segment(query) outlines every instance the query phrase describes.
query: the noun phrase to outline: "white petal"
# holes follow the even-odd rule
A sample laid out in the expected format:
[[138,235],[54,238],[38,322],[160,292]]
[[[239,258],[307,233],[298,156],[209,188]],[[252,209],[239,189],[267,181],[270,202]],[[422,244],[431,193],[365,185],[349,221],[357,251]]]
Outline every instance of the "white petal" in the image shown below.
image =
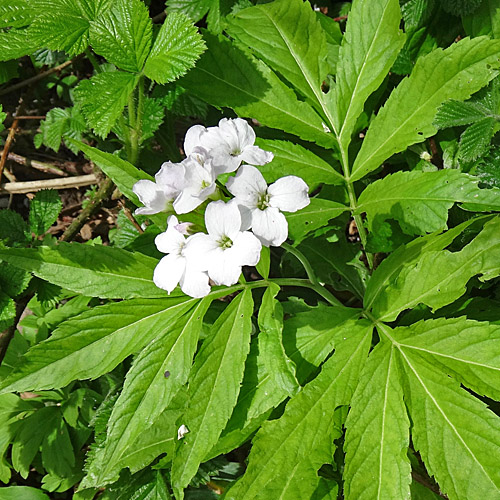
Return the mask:
[[204,126],[200,125],[194,125],[188,129],[185,136],[184,145],[184,151],[187,157],[193,152],[194,148],[202,145],[201,138],[205,133],[206,135],[207,130]]
[[232,247],[226,251],[227,254],[232,260],[240,265],[248,265],[253,266],[257,264],[259,260],[262,247],[261,243],[257,237],[249,231],[245,231],[240,233],[233,243]]
[[252,211],[258,209],[251,209],[245,205],[239,204],[236,198],[229,201],[229,203],[235,203],[238,207],[241,217],[241,225],[240,230],[245,231],[251,228],[252,220]]
[[206,271],[213,260],[217,259],[217,255],[221,253],[222,250],[214,239],[209,236],[209,235],[201,233],[196,233],[188,238],[182,253],[187,260],[189,267],[197,269],[201,271]]
[[160,185],[168,187],[174,193],[173,199],[177,194],[178,192],[184,188],[185,182],[185,169],[184,164],[180,163],[164,162],[159,171],[155,175],[156,182]]
[[256,167],[249,165],[243,165],[238,171],[235,176],[228,179],[226,186],[230,193],[236,197],[238,204],[246,205],[250,208],[255,208],[259,200],[267,191],[267,184],[261,173]]
[[239,234],[241,226],[241,216],[237,205],[233,203],[226,203],[220,200],[219,201],[211,202],[207,207],[205,214],[205,224],[211,238],[218,240],[222,237],[227,237],[232,240]]
[[224,285],[228,286],[237,283],[242,271],[242,267],[234,257],[234,254],[232,254],[226,250],[227,251],[222,251],[218,254],[216,259],[213,259],[208,270],[209,277],[218,285]]
[[154,182],[149,180],[140,180],[134,184],[133,191],[139,199],[146,207],[141,207],[135,212],[138,214],[155,214],[165,210],[168,202],[169,201],[163,189]]
[[168,221],[167,230],[164,232],[156,236],[155,243],[159,251],[165,253],[170,253],[174,254],[179,255],[185,243],[185,237],[182,233],[177,230],[178,220],[175,216],[169,216]]
[[233,155],[230,150],[228,146],[218,146],[211,151],[212,160],[211,164],[214,170],[216,176],[217,176],[223,173],[229,173],[237,170],[241,163],[241,159],[240,155]]
[[310,202],[308,194],[308,186],[301,178],[294,176],[287,176],[279,179],[268,188],[268,192],[270,195],[270,206],[275,207],[281,210],[289,212],[294,212],[307,206]]
[[186,258],[173,254],[169,254],[161,259],[154,271],[153,280],[156,286],[170,293],[175,289],[184,272],[186,263]]
[[173,208],[177,214],[185,214],[190,212],[199,206],[204,200],[203,200],[196,196],[190,191],[184,190],[175,200],[173,204]]
[[286,239],[288,235],[288,225],[285,217],[277,208],[269,207],[264,210],[255,209],[252,213],[252,228],[253,232],[261,241],[264,246],[280,246]]
[[245,120],[240,118],[234,119],[222,119],[219,123],[220,132],[223,138],[233,147],[241,152],[245,148],[254,144],[255,140],[255,132]]
[[257,146],[248,146],[243,149],[240,158],[244,161],[252,165],[263,165],[267,163],[271,162],[274,156],[273,153],[263,150]]
[[183,276],[180,281],[181,290],[187,295],[196,298],[204,297],[210,292],[209,279],[207,273],[198,270],[189,265],[187,265]]

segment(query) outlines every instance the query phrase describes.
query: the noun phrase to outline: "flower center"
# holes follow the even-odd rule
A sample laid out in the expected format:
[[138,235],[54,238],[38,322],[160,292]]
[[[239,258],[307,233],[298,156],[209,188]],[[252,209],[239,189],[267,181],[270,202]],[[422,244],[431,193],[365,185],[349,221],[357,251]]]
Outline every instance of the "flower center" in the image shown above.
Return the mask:
[[220,248],[221,248],[224,250],[232,247],[233,243],[233,242],[228,236],[224,235],[223,235],[217,242]]
[[241,150],[237,149],[234,150],[229,154],[234,157],[241,155],[239,154],[241,154]]
[[257,208],[261,210],[264,210],[269,207],[270,200],[270,196],[267,192],[260,194],[259,198],[257,202]]
[[201,189],[205,189],[209,187],[211,183],[205,180],[203,180],[201,184]]

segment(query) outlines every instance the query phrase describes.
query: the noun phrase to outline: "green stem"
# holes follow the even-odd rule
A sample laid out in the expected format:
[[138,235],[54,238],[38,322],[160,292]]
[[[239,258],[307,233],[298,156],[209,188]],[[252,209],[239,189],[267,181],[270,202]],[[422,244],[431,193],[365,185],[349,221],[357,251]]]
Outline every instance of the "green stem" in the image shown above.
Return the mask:
[[134,93],[131,94],[128,101],[129,126],[130,128],[130,154],[127,160],[134,165],[137,161],[139,156],[139,144],[142,133],[142,123],[144,99],[144,76],[141,76],[138,83],[137,92],[138,92],[137,107],[135,102]]
[[88,46],[85,50],[85,54],[91,63],[96,73],[98,74],[102,72],[102,69],[97,59],[89,47]]
[[313,269],[307,258],[305,257],[303,253],[296,248],[284,242],[281,246],[288,252],[295,256],[303,266],[305,270],[310,282],[314,284],[320,284],[318,279],[315,274]]

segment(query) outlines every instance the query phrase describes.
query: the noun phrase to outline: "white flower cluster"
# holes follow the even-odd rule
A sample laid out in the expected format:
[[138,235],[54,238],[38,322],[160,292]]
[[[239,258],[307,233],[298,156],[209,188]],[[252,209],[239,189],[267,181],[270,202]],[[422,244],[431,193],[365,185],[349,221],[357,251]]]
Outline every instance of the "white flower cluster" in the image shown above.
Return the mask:
[[191,212],[208,199],[218,197],[216,181],[219,175],[236,171],[236,175],[227,179],[226,188],[235,197],[227,202],[220,200],[209,203],[205,211],[205,224],[208,234],[200,232],[189,236],[190,223],[180,223],[175,215],[169,216],[167,230],[156,237],[155,242],[158,249],[167,254],[159,263],[155,270],[153,279],[156,285],[169,293],[179,284],[183,292],[193,297],[203,297],[210,292],[209,280],[218,285],[231,285],[237,283],[244,265],[257,265],[262,246],[279,246],[286,240],[288,233],[287,221],[281,211],[294,212],[309,205],[308,186],[300,177],[286,176],[268,186],[261,173],[254,165],[263,165],[273,160],[273,155],[254,145],[255,133],[245,120],[223,118],[217,127],[192,126],[186,133],[184,148],[187,158],[180,163],[165,162],[155,177],[155,182],[141,179],[132,189],[144,206],[136,210],[136,214],[154,214],[164,211],[174,211],[179,215]]

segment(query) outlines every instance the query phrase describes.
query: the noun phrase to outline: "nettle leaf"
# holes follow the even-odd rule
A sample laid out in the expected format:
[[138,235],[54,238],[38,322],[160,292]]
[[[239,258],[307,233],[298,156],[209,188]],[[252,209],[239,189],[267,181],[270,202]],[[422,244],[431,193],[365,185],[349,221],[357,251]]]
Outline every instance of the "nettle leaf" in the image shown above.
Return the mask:
[[29,229],[27,224],[19,213],[9,209],[2,209],[0,212],[0,240],[5,240],[6,244],[12,245],[18,243],[27,243],[29,240]]
[[89,296],[96,296],[107,298],[164,297],[166,293],[155,286],[152,280],[153,272],[158,260],[146,256],[142,254],[105,246],[86,246],[75,243],[61,243],[55,247],[19,248],[0,248],[0,259],[24,270],[33,272],[36,276],[74,292]]
[[339,54],[339,62],[336,69],[336,83],[331,96],[326,97],[331,103],[334,119],[334,124],[339,142],[344,150],[348,147],[358,119],[362,112],[367,98],[380,86],[405,42],[405,36],[399,28],[401,16],[398,0],[361,0],[354,3],[349,15],[346,29]]
[[336,202],[319,198],[311,198],[308,206],[294,213],[287,213],[286,216],[289,226],[289,237],[297,242],[302,240],[308,233],[317,229],[327,224],[329,220],[334,218],[349,210],[349,207]]
[[213,325],[209,334],[197,355],[190,375],[188,408],[179,423],[185,425],[189,431],[178,444],[172,466],[172,485],[177,497],[182,498],[184,489],[195,475],[200,464],[216,443],[230,417],[237,400],[244,371],[245,361],[249,351],[253,302],[250,290],[246,290],[234,299]]
[[472,101],[463,102],[454,100],[450,100],[440,106],[434,120],[434,124],[440,129],[457,126],[468,125],[489,116],[489,110],[477,102],[470,102]]
[[38,235],[41,235],[47,231],[57,219],[62,208],[62,203],[58,193],[56,190],[42,190],[37,193],[30,204],[29,221],[30,231]]
[[[407,389],[405,389],[405,398],[412,422],[412,440],[416,450],[420,453],[429,473],[435,477],[442,491],[451,498],[487,498],[500,495],[500,471],[497,465],[500,458],[500,418],[488,409],[486,405],[461,388],[459,383],[446,375],[439,368],[404,348],[399,348],[401,362],[407,377]],[[440,446],[431,445],[438,442],[443,444]]]
[[261,123],[270,127],[277,128],[327,147],[333,147],[335,140],[331,134],[326,132],[321,118],[307,103],[299,101],[293,91],[286,86],[264,63],[234,45],[228,39],[220,39],[205,33],[204,37],[208,50],[202,55],[195,68],[186,75],[181,82],[183,87],[215,107],[229,107],[234,109],[239,116],[253,116]]
[[15,319],[16,313],[16,309],[14,301],[7,295],[2,291],[0,291],[0,331],[4,330],[13,324]]
[[328,163],[323,159],[300,145],[287,141],[269,140],[257,138],[256,144],[264,150],[272,152],[274,156],[273,160],[265,165],[259,167],[259,169],[268,183],[273,182],[282,177],[288,175],[296,175],[302,178],[308,185],[311,190],[315,189],[319,184],[329,184],[333,185],[342,184],[344,180],[343,176],[338,172]]
[[60,324],[48,339],[32,347],[19,362],[15,370],[0,385],[1,392],[17,392],[58,388],[63,387],[73,380],[96,378],[110,371],[124,359],[148,345],[153,339],[164,334],[179,317],[187,312],[193,305],[193,301],[185,297],[159,299],[137,299],[104,305],[82,313]]
[[169,11],[174,12],[180,12],[188,16],[195,22],[201,20],[208,11],[212,4],[214,0],[167,0],[166,4]]
[[30,25],[36,14],[36,9],[33,8],[27,0],[2,0],[0,3],[0,28],[6,28],[8,27],[19,28]]
[[75,100],[79,104],[88,124],[94,131],[98,135],[103,138],[107,136],[121,114],[130,96],[134,90],[138,82],[139,76],[130,73],[118,71],[100,73],[87,80],[83,80],[74,91]]
[[36,41],[28,35],[28,29],[14,29],[14,28],[7,31],[0,31],[0,61],[6,61],[19,58],[31,53],[40,47]]
[[246,472],[225,495],[228,500],[235,500],[243,498],[267,499],[272,498],[307,498],[317,486],[319,478],[316,472],[324,463],[332,463],[334,450],[333,439],[333,427],[334,411],[338,406],[349,404],[370,347],[371,335],[364,331],[339,342],[332,357],[325,362],[319,375],[300,392],[289,401],[282,417],[264,424],[254,440]]
[[445,49],[437,49],[423,57],[419,58],[410,76],[404,79],[393,92],[377,116],[370,124],[361,148],[353,166],[351,180],[358,180],[379,166],[392,155],[435,134],[437,130],[433,122],[439,106],[448,99],[465,100],[495,77],[500,50],[500,41],[480,37],[472,39],[464,39]]
[[473,161],[486,152],[495,131],[497,121],[493,118],[485,118],[468,127],[461,135],[460,140],[458,154],[459,158],[465,161]]
[[168,15],[157,36],[145,65],[144,70],[144,74],[151,79],[161,84],[173,81],[183,75],[194,66],[196,61],[205,49],[205,45],[195,26],[189,18],[182,14],[173,12]]
[[500,11],[496,2],[496,0],[483,0],[478,9],[471,14],[462,17],[463,26],[467,35],[475,37],[485,35],[489,35],[496,39],[500,38]]
[[344,492],[346,499],[399,498],[410,498],[411,469],[407,454],[409,443],[409,420],[406,411],[395,349],[390,343],[379,344],[370,355],[361,375],[360,380],[352,399],[350,411],[345,425],[347,429],[344,448],[346,452],[344,481],[345,480]]
[[90,42],[95,52],[101,55],[116,66],[126,71],[139,72],[143,69],[144,63],[150,51],[152,36],[152,24],[147,6],[140,0],[118,0],[112,3],[113,7],[91,25],[90,36]]
[[410,235],[418,235],[445,229],[448,216],[448,210],[456,203],[473,203],[476,211],[500,210],[500,189],[479,189],[477,179],[457,170],[447,169],[433,172],[412,171],[408,172],[397,172],[371,184],[361,193],[355,214],[367,213],[368,228],[373,227],[374,221],[380,222],[390,218],[398,220],[403,231]]
[[112,3],[108,0],[37,0],[36,4],[38,13],[28,30],[29,38],[40,47],[44,47],[54,50],[61,50],[66,52],[71,56],[83,52],[88,46],[90,23],[107,11]]
[[11,297],[14,298],[24,291],[27,287],[31,279],[31,275],[23,270],[11,265],[6,262],[0,262],[0,290]]
[[136,168],[135,166],[114,154],[103,152],[96,148],[90,146],[79,141],[72,140],[71,143],[77,147],[92,161],[96,163],[107,176],[111,178],[121,192],[139,207],[141,204],[139,200],[132,190],[134,184],[141,179],[154,180],[154,178],[145,172]]
[[84,483],[86,487],[103,485],[118,479],[121,467],[120,463],[126,449],[135,442],[147,426],[153,424],[156,418],[163,412],[177,392],[186,382],[190,371],[202,324],[203,317],[212,299],[208,297],[199,302],[184,316],[162,334],[157,336],[136,358],[132,367],[126,376],[123,389],[114,406],[108,425],[106,441],[99,457],[94,460]]
[[267,4],[257,5],[241,11],[233,17],[228,18],[229,24],[228,31],[230,35],[249,47],[273,69],[282,75],[305,97],[316,103],[320,106],[323,96],[321,85],[328,72],[326,64],[327,55],[325,34],[310,4],[301,0],[277,0]]
[[500,275],[500,219],[496,218],[486,224],[484,228],[474,240],[458,252],[452,253],[446,250],[442,251],[427,251],[420,256],[417,261],[403,268],[373,300],[373,314],[382,321],[394,321],[400,312],[422,303],[436,310],[454,301],[465,293],[465,287],[470,278],[481,273],[480,281],[485,281]]

